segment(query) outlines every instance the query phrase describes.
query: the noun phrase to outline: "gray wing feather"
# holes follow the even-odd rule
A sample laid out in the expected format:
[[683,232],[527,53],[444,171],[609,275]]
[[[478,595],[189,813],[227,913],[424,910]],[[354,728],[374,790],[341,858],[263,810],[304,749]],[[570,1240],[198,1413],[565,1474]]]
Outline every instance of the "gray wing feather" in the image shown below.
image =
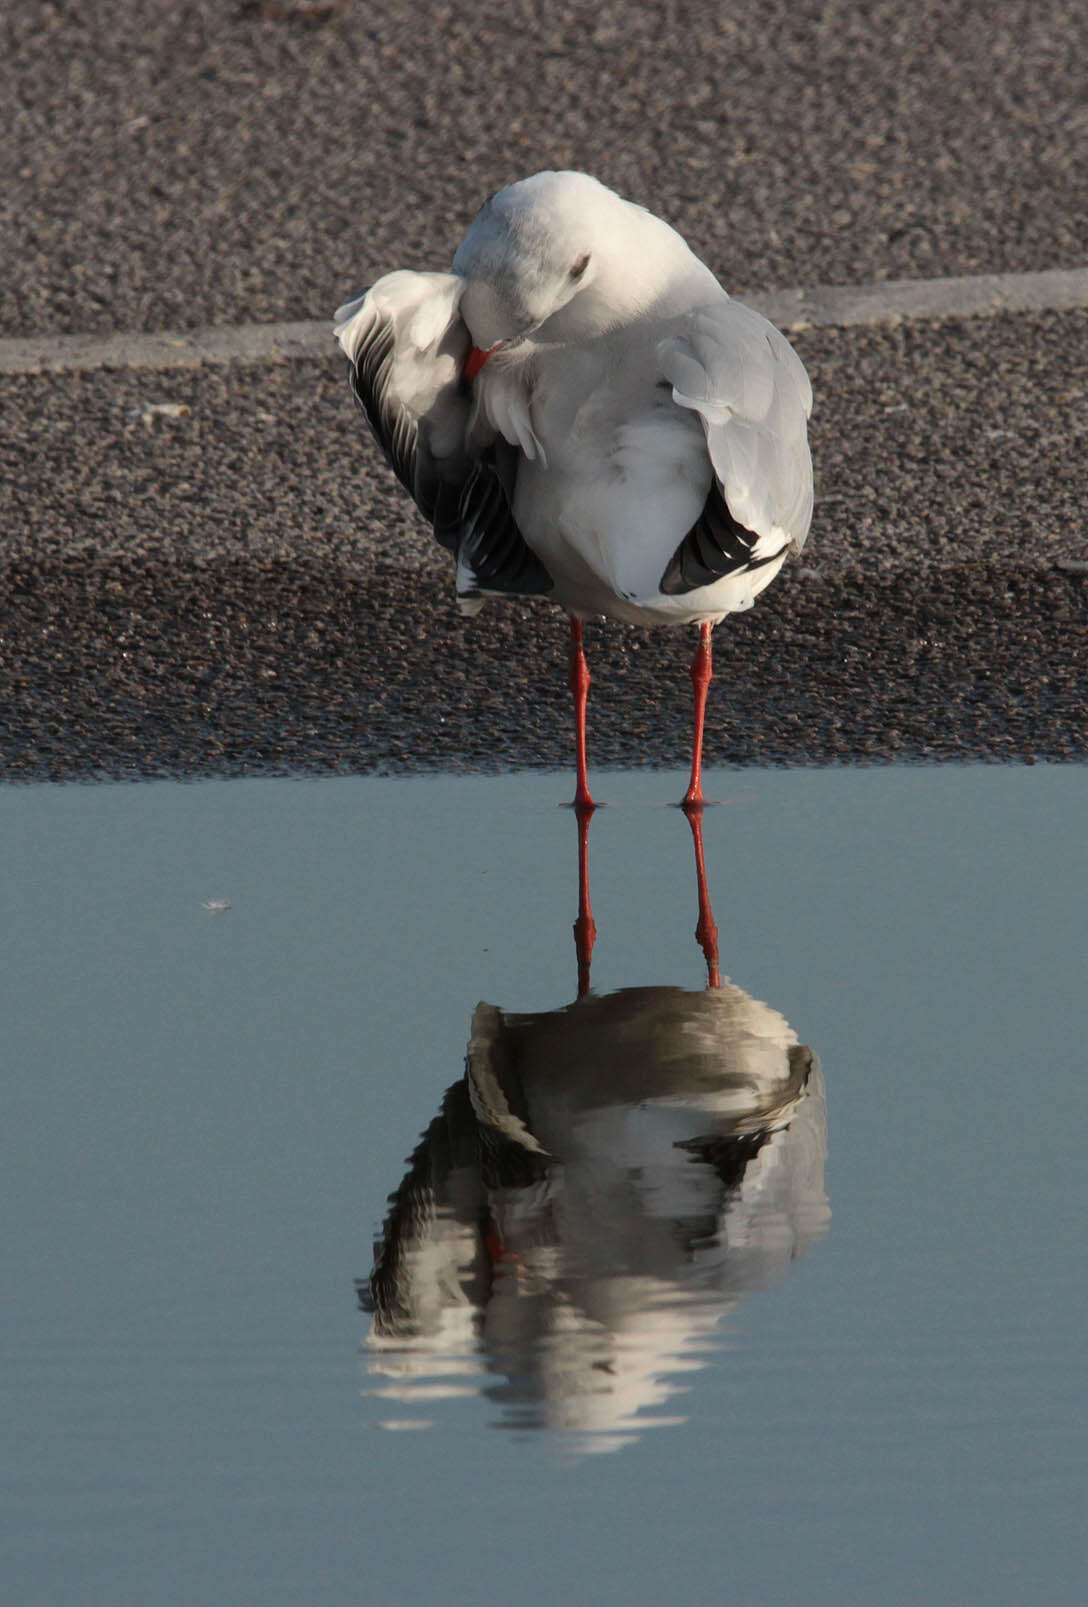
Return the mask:
[[473,399],[462,374],[471,339],[458,311],[463,282],[455,275],[397,272],[378,281],[366,294],[338,311],[336,335],[350,362],[350,386],[395,474],[431,524],[437,540],[457,557],[458,596],[464,601],[488,595],[535,594],[552,590],[552,579],[525,541],[510,512],[517,466],[503,454],[504,442],[485,439],[473,425]]
[[780,555],[786,546],[798,552],[806,540],[813,507],[812,468],[807,439],[807,420],[812,404],[811,386],[800,359],[776,328],[743,304],[726,299],[690,314],[681,333],[658,347],[662,372],[673,387],[674,401],[700,415],[715,479],[702,515],[676,552],[662,580],[663,591],[687,591],[742,568],[755,568]]

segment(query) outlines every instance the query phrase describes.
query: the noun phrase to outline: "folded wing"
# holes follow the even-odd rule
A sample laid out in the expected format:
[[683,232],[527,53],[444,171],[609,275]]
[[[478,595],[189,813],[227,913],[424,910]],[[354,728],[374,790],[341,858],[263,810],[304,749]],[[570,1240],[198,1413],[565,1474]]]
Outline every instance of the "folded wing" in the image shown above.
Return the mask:
[[472,342],[458,310],[464,282],[457,275],[398,272],[383,277],[367,293],[337,311],[335,335],[349,360],[351,387],[390,465],[433,528],[435,537],[456,556],[458,601],[469,608],[489,595],[536,594],[552,590],[551,576],[525,542],[510,512],[519,456],[502,438],[474,423],[473,397],[463,369]]
[[702,514],[676,550],[661,580],[661,590],[670,595],[686,593],[742,570],[754,570],[804,545],[811,519],[813,499],[812,470],[807,438],[807,420],[812,404],[811,387],[802,363],[784,337],[764,317],[725,297],[719,302],[691,313],[681,334],[663,342],[657,351],[663,374],[672,386],[675,403],[700,415],[715,477]]

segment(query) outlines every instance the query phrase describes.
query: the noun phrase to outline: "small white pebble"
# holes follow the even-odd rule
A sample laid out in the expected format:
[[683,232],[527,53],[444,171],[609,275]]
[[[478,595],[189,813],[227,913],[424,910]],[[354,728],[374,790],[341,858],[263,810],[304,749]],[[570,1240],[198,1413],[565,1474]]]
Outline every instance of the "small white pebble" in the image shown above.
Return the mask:
[[148,429],[153,428],[156,419],[161,418],[175,420],[191,417],[191,407],[186,403],[151,403],[142,408],[131,410],[132,416],[138,416]]

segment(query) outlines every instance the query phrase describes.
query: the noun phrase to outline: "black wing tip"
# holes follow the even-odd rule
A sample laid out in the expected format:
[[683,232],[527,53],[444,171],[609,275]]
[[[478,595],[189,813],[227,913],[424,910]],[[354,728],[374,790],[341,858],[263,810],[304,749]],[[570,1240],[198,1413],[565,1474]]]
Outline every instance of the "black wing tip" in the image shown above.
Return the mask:
[[472,575],[481,593],[494,596],[546,595],[554,589],[554,581],[542,562],[528,545],[513,516],[506,490],[497,468],[485,459],[476,464],[463,486],[458,509],[459,539],[457,547],[458,560]]
[[659,583],[661,594],[668,596],[680,596],[713,584],[732,574],[753,571],[778,558],[779,552],[755,559],[751,555],[759,536],[735,519],[728,507],[720,486],[714,481],[699,518],[677,547]]

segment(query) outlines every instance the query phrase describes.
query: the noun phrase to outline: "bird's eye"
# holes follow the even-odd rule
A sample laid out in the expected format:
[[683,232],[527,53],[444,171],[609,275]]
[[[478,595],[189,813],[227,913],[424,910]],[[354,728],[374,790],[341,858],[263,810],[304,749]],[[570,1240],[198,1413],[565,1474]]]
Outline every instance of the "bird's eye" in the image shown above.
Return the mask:
[[585,254],[577,260],[569,270],[569,276],[571,280],[577,281],[583,276],[589,264],[590,258],[589,254]]

